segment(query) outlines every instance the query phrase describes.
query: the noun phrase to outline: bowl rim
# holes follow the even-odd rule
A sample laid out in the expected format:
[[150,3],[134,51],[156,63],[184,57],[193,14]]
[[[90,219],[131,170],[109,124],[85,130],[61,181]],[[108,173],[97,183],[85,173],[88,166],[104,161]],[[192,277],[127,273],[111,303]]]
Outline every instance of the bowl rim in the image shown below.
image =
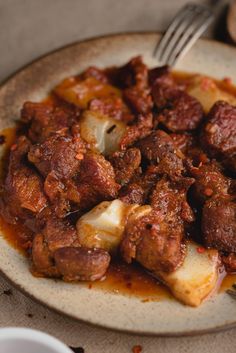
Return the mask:
[[51,348],[55,350],[55,352],[62,353],[72,353],[71,349],[64,344],[63,342],[56,338],[44,332],[37,330],[29,328],[23,327],[6,327],[4,328],[0,328],[0,344],[5,341],[16,340],[20,341],[22,340],[34,343],[39,343],[49,348]]

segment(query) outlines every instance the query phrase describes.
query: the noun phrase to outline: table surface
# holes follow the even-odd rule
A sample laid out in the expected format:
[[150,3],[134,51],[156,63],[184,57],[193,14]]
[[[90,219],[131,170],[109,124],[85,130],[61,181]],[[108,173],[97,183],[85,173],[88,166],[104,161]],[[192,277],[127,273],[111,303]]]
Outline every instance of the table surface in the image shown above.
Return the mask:
[[[163,31],[177,10],[187,2],[183,0],[135,0],[131,1],[121,0],[0,0],[0,43],[1,47],[0,64],[0,83],[20,68],[43,54],[67,44],[78,40],[109,33],[133,31]],[[219,353],[225,352],[232,353],[236,351],[236,330],[230,330],[221,333],[185,338],[162,338],[134,336],[122,334],[88,326],[66,318],[52,312],[27,298],[16,290],[2,278],[0,278],[0,327],[11,326],[24,326],[43,330],[59,338],[68,344],[83,347],[86,353],[108,352],[119,353],[131,352],[133,345],[141,345],[144,353],[179,353],[193,353],[197,352],[206,353],[210,352]],[[211,4],[215,9],[217,16],[217,20],[205,34],[209,37],[222,37],[224,30],[220,19],[225,7],[229,1],[213,0],[209,1],[194,1],[203,4]]]

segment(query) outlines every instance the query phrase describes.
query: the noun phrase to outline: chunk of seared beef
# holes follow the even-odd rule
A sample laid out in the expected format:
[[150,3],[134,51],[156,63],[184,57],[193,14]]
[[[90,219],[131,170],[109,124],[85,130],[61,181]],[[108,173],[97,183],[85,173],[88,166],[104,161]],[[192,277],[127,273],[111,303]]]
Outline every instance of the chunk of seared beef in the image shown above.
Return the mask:
[[45,178],[49,173],[54,172],[56,176],[60,179],[66,179],[71,178],[78,173],[80,164],[86,151],[86,147],[84,141],[78,136],[74,137],[67,135],[64,136],[55,134],[48,137],[45,141],[40,144],[36,144],[31,147],[28,156],[29,161],[33,163]]
[[85,209],[93,206],[101,201],[114,199],[117,195],[120,187],[115,180],[115,173],[113,168],[110,162],[106,160],[103,156],[92,152],[88,152],[85,156],[81,163],[80,171],[77,182],[79,192],[81,195],[81,205]]
[[136,120],[131,124],[133,125],[128,125],[120,143],[121,150],[125,150],[128,147],[132,145],[139,140],[147,136],[151,133],[151,129],[153,128],[153,117],[151,113],[144,115],[138,115],[137,120]]
[[58,219],[49,217],[41,234],[36,235],[33,241],[32,253],[33,269],[34,272],[48,277],[63,277],[64,280],[95,280],[104,276],[110,261],[110,256],[106,251],[98,249],[87,249],[80,247],[77,234],[75,228],[67,222]]
[[191,167],[190,170],[191,175],[195,178],[195,182],[192,189],[194,198],[201,204],[211,197],[218,195],[227,195],[229,188],[231,184],[231,180],[225,176],[223,174],[219,165],[214,161],[208,162],[210,163],[203,164],[198,167]]
[[139,56],[134,58],[124,66],[117,70],[116,79],[117,83],[123,88],[123,97],[126,102],[135,113],[146,114],[151,111],[153,104],[148,81],[148,70],[147,66],[143,63],[142,58]]
[[54,107],[53,104],[40,102],[42,103],[25,102],[23,106],[21,113],[21,120],[26,123],[30,125],[28,132],[29,138],[35,143],[42,142],[46,139],[52,134],[57,132],[58,133],[61,131],[66,130],[74,124],[77,121],[79,116],[79,112],[74,107],[58,106]]
[[126,150],[127,151],[116,152],[111,156],[110,161],[114,169],[115,173],[116,182],[122,186],[128,183],[135,174],[137,171],[140,165],[141,161],[141,154],[139,149],[134,147]]
[[151,203],[153,210],[147,214],[138,218],[134,216],[129,219],[125,231],[124,237],[121,246],[121,253],[126,262],[130,263],[133,257],[146,268],[155,274],[161,271],[167,272],[171,272],[180,266],[184,258],[184,245],[183,241],[184,235],[184,226],[186,222],[191,222],[195,219],[192,211],[186,200],[186,193],[188,188],[191,184],[192,180],[186,179],[174,184],[163,177],[157,184],[151,198]]
[[217,101],[211,109],[208,114],[206,123],[202,129],[201,138],[201,142],[203,147],[204,147],[211,157],[215,157],[225,165],[235,172],[236,170],[236,107],[229,104],[223,101]]
[[69,247],[58,249],[55,253],[55,262],[59,272],[61,273],[65,281],[93,281],[101,279],[105,274],[108,268],[110,261],[110,256],[108,252],[102,249],[90,249],[82,247],[74,248],[76,247]]
[[155,126],[160,122],[171,131],[175,132],[188,131],[195,130],[199,125],[203,118],[204,114],[203,109],[200,103],[193,97],[192,97],[178,87],[170,75],[171,74],[165,73],[163,70],[164,74],[156,77],[156,79],[152,79],[153,83],[152,88],[152,94],[154,102],[159,112],[157,116],[155,122]]
[[210,198],[204,205],[202,215],[202,234],[205,242],[207,246],[212,247],[225,252],[236,252],[236,205],[235,201],[223,195]]
[[133,178],[131,180],[127,185],[123,186],[119,192],[119,199],[124,202],[130,204],[136,203],[141,205],[147,203],[148,203],[148,197],[151,191],[152,187],[154,187],[159,176],[156,169],[158,169],[154,166],[149,166],[144,174],[135,174]]
[[9,214],[10,221],[14,223],[14,218],[19,218],[23,220],[30,218],[41,212],[47,205],[47,200],[43,190],[43,184],[41,179],[35,170],[28,166],[26,162],[27,154],[30,147],[30,142],[25,136],[21,136],[11,150],[8,171],[3,188],[3,198],[6,209],[2,211]]
[[140,150],[143,157],[147,160],[153,163],[158,165],[158,174],[166,174],[174,176],[181,175],[184,169],[183,165],[183,161],[184,155],[180,151],[176,149],[172,139],[168,134],[160,130],[155,130],[150,135],[138,142],[137,146]]

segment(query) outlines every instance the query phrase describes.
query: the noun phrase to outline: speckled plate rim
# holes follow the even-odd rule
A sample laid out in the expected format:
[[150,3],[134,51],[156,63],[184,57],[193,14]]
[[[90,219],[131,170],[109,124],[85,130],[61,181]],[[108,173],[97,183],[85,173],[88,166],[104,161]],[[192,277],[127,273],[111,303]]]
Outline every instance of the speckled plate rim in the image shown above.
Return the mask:
[[[165,301],[154,303],[141,303],[139,299],[110,294],[99,291],[90,291],[84,287],[46,279],[36,279],[29,273],[27,260],[8,244],[4,238],[0,236],[0,272],[18,289],[35,300],[62,314],[84,322],[106,328],[134,334],[166,336],[178,336],[202,334],[234,327],[236,323],[236,304],[228,295],[221,294],[205,303],[198,309],[188,308],[174,301]],[[97,64],[103,66],[121,64],[134,55],[143,54],[146,62],[151,66],[158,64],[151,56],[155,44],[160,34],[149,32],[132,32],[99,37],[71,44],[44,56],[23,68],[4,82],[0,88],[0,128],[11,126],[19,115],[19,109],[23,101],[30,99],[35,101],[42,99],[53,86],[63,78],[82,70],[88,65]],[[232,76],[236,82],[236,69],[233,69],[233,59],[236,55],[236,48],[210,40],[199,40],[195,46],[176,68],[181,70],[201,72],[219,78],[223,76]],[[77,53],[78,63],[71,65],[71,53]],[[75,294],[80,299],[79,310],[76,305]],[[67,306],[68,298],[74,300],[71,306]],[[53,294],[55,298],[61,299],[60,303],[53,301]],[[217,315],[209,316],[209,311],[214,311]],[[87,307],[88,300],[91,301]],[[173,316],[175,320],[173,325]]]

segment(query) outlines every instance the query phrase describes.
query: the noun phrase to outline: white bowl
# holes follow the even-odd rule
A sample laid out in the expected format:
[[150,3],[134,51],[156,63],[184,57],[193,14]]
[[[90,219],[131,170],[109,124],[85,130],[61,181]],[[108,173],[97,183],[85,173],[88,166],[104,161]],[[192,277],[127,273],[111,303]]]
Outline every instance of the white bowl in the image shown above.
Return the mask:
[[63,343],[57,339],[45,333],[38,331],[30,329],[24,328],[20,328],[10,327],[0,329],[0,352],[3,353],[65,353],[72,353],[72,351]]

